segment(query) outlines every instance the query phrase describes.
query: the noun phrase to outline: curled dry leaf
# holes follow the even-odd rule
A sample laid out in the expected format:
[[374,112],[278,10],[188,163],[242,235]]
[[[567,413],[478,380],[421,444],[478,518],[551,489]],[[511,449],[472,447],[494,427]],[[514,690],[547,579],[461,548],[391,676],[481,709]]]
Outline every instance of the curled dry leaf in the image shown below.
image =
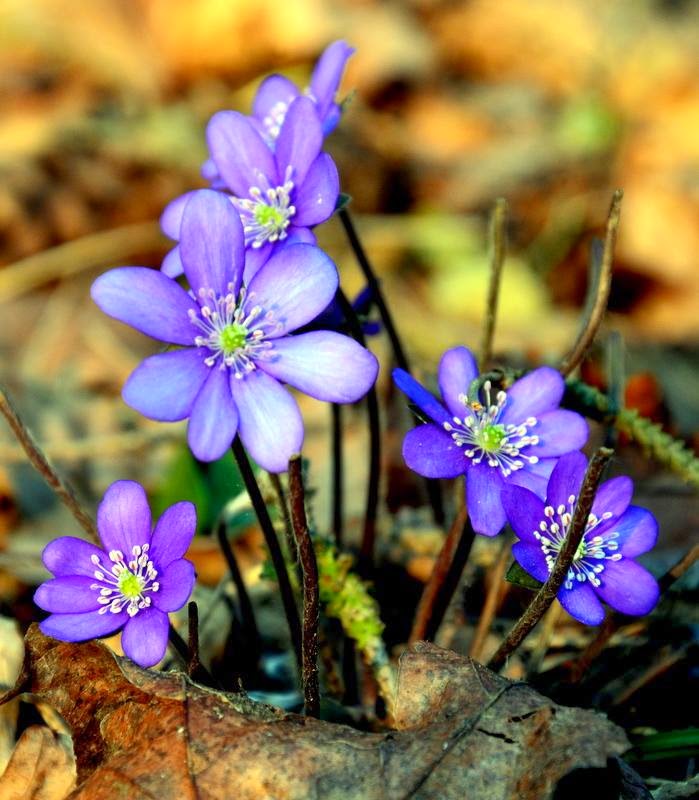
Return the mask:
[[553,798],[557,784],[577,769],[593,774],[593,788],[608,785],[607,759],[629,747],[623,732],[597,713],[558,706],[526,685],[509,682],[466,658],[421,642],[401,658],[396,714],[398,730],[371,734],[273,709],[238,695],[230,695],[199,687],[181,674],[144,671],[112,654],[99,643],[65,644],[47,638],[34,625],[27,634],[29,676],[23,687],[53,704],[72,727],[78,770],[78,786],[71,798],[95,800],[125,796],[138,800],[151,797],[265,799],[394,800],[405,798],[456,798],[521,800]]
[[6,769],[0,778],[0,796],[5,800],[65,800],[75,785],[76,777],[75,760],[68,743],[68,747],[46,727],[36,725],[28,728],[23,732],[14,750]]

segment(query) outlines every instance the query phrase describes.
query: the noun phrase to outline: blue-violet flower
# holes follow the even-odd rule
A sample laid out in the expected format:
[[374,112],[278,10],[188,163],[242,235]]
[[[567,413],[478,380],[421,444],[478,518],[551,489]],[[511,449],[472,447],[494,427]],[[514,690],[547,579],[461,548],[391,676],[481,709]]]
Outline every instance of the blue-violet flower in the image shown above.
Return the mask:
[[395,384],[433,421],[415,428],[406,435],[403,446],[403,455],[407,465],[417,473],[430,478],[452,478],[466,474],[466,502],[472,525],[477,532],[490,536],[498,535],[507,520],[500,495],[506,483],[525,486],[543,497],[547,480],[558,457],[583,446],[588,436],[587,423],[579,414],[558,408],[564,391],[564,381],[557,371],[548,367],[540,367],[516,381],[505,391],[494,392],[489,380],[484,381],[480,398],[469,398],[469,391],[478,374],[476,360],[466,347],[456,347],[445,352],[439,364],[438,379],[444,405],[405,371],[396,368],[393,373]]
[[47,544],[42,556],[45,566],[55,577],[39,586],[34,596],[35,604],[51,614],[39,624],[43,634],[68,642],[76,642],[109,635],[123,628],[121,642],[125,654],[142,667],[154,666],[163,658],[168,643],[169,613],[178,610],[187,602],[194,585],[195,573],[192,563],[184,558],[196,529],[196,512],[192,503],[184,501],[167,508],[152,530],[150,509],[143,487],[132,481],[116,481],[108,488],[98,509],[97,526],[103,549],[76,537],[61,537]]
[[328,330],[288,335],[317,317],[328,305],[337,291],[338,277],[334,264],[322,250],[309,244],[292,244],[271,257],[246,286],[243,282],[245,247],[243,228],[235,208],[222,193],[204,189],[192,194],[182,216],[180,252],[191,294],[161,272],[139,267],[119,267],[100,276],[92,286],[92,297],[103,312],[155,338],[182,348],[150,356],[131,374],[122,392],[125,402],[149,418],[167,422],[189,418],[188,441],[195,457],[208,462],[222,456],[237,433],[253,458],[267,471],[285,471],[290,456],[301,451],[304,427],[296,400],[280,383],[287,383],[312,397],[329,402],[346,403],[361,399],[376,379],[379,365],[374,355],[348,337]]
[[[630,504],[633,488],[631,478],[620,476],[604,482],[596,494],[583,537],[565,581],[558,594],[559,601],[574,618],[588,625],[598,625],[604,620],[605,612],[600,599],[614,609],[628,615],[645,615],[655,607],[659,596],[659,587],[653,576],[633,559],[655,546],[658,534],[657,522],[648,510]],[[552,471],[544,501],[524,487],[509,485],[503,490],[503,502],[509,522],[520,540],[513,547],[513,555],[522,568],[538,580],[544,582],[552,569],[570,525],[587,464],[585,455],[575,452],[562,457]]]

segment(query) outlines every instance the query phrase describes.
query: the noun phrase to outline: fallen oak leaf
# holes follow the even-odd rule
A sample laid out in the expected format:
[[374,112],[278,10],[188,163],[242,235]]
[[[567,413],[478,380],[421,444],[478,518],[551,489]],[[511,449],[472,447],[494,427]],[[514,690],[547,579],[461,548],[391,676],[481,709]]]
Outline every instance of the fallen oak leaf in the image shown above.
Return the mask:
[[75,761],[73,754],[65,744],[46,727],[34,725],[24,730],[14,749],[7,767],[0,777],[0,796],[5,800],[65,800],[75,785],[76,778]]
[[597,713],[560,707],[526,685],[513,683],[456,654],[420,642],[402,656],[395,715],[399,730],[369,734],[348,727],[286,713],[249,700],[246,696],[226,694],[195,685],[184,675],[143,670],[111,653],[100,643],[68,644],[46,638],[33,625],[26,636],[29,670],[28,690],[55,706],[72,728],[78,769],[78,787],[71,796],[75,800],[104,800],[123,795],[134,799],[161,797],[252,800],[257,798],[371,800],[398,800],[404,798],[453,798],[539,800],[552,797],[558,782],[573,770],[593,768],[600,787],[607,779],[606,760],[629,747],[623,732]]

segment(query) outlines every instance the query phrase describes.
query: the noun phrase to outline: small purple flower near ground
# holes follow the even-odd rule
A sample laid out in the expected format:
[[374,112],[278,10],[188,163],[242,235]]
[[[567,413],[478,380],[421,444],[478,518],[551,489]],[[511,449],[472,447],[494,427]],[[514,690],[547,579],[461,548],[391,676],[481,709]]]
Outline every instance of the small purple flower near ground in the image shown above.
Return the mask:
[[348,337],[328,330],[288,335],[317,317],[333,299],[338,285],[337,269],[327,255],[315,246],[295,243],[274,254],[245,286],[243,282],[245,251],[243,228],[235,208],[223,194],[205,189],[193,194],[183,212],[180,251],[191,294],[164,273],[145,268],[125,267],[108,271],[94,282],[91,295],[99,307],[109,315],[157,339],[182,348],[149,356],[129,377],[122,393],[126,403],[149,418],[167,422],[189,418],[188,441],[194,455],[205,462],[220,458],[238,433],[250,455],[264,468],[273,472],[285,471],[290,457],[301,450],[304,426],[297,403],[281,382],[288,384],[317,399],[341,404],[359,400],[375,382],[379,365],[374,355]]
[[[585,533],[565,581],[558,594],[558,599],[571,616],[588,625],[599,625],[606,615],[601,601],[620,612],[630,615],[645,615],[655,607],[659,596],[659,587],[653,576],[632,559],[650,550],[655,545],[658,534],[657,522],[648,510],[630,504],[633,488],[631,478],[622,476],[608,480],[600,486],[587,521]],[[513,547],[513,555],[522,568],[538,580],[544,582],[552,569],[570,525],[587,464],[585,456],[580,453],[571,453],[561,458],[551,474],[544,501],[524,487],[508,486],[503,490],[503,502],[509,521],[520,540]]]
[[182,501],[165,510],[152,531],[150,510],[144,489],[138,483],[124,480],[115,482],[108,488],[98,509],[97,526],[103,549],[76,537],[61,537],[49,543],[42,554],[44,565],[55,577],[39,586],[34,596],[35,603],[51,615],[39,624],[43,633],[63,641],[76,642],[109,635],[122,628],[122,647],[126,655],[142,667],[154,666],[163,658],[168,643],[169,613],[180,609],[189,599],[195,580],[193,563],[183,558],[196,530],[196,510],[191,502]]
[[402,454],[408,466],[420,475],[431,478],[455,478],[465,473],[467,507],[474,530],[492,537],[500,532],[507,520],[500,496],[506,484],[524,485],[543,497],[547,480],[559,456],[584,446],[588,433],[587,423],[579,414],[558,408],[565,388],[561,375],[550,367],[540,367],[516,381],[508,390],[494,393],[489,380],[484,383],[480,401],[470,400],[467,393],[478,374],[476,360],[466,347],[456,347],[445,352],[439,364],[438,379],[444,405],[402,369],[396,369],[393,374],[395,383],[433,422],[418,426],[405,435]]

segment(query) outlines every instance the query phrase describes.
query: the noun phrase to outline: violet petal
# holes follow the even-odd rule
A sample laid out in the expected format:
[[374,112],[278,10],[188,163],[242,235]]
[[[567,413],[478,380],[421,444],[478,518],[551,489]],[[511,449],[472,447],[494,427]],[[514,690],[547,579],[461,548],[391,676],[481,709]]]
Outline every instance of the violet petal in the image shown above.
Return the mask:
[[467,395],[471,384],[478,375],[478,368],[473,354],[465,347],[459,346],[446,351],[441,358],[438,370],[438,380],[441,394],[444,402],[452,415],[461,419],[470,414],[470,412],[459,399],[459,395]]
[[572,411],[561,409],[556,409],[545,413],[538,417],[538,423],[530,430],[531,434],[538,436],[539,440],[538,444],[525,449],[525,453],[543,457],[560,456],[583,447],[587,441],[589,429],[586,421],[582,416]]
[[539,531],[540,522],[547,520],[544,513],[544,502],[530,490],[522,487],[510,484],[503,487],[501,499],[508,521],[519,538],[540,550],[540,546],[534,534]]
[[102,606],[98,603],[99,591],[90,587],[95,583],[95,578],[81,575],[66,575],[45,582],[39,586],[34,595],[34,601],[41,609],[54,613],[65,613],[72,612],[79,613],[97,610]]
[[547,504],[555,509],[562,505],[568,508],[570,496],[578,497],[587,466],[587,459],[581,452],[572,452],[561,457],[552,472],[549,481],[547,493]]
[[598,596],[614,609],[624,614],[638,616],[647,614],[655,607],[659,598],[659,587],[657,581],[645,568],[630,559],[623,558],[619,561],[612,561],[608,559],[604,561],[604,570],[597,576],[602,584],[594,589]]
[[548,366],[543,366],[532,371],[516,381],[506,392],[507,396],[507,401],[500,420],[504,424],[515,424],[520,423],[531,416],[538,417],[544,413],[552,410],[560,404],[565,387],[563,379],[558,371]]
[[469,467],[466,479],[466,489],[467,507],[473,528],[478,533],[491,537],[497,535],[502,529],[506,522],[506,515],[502,504],[501,495],[504,484],[499,469],[492,467],[482,461],[480,464],[473,464]]
[[128,619],[122,633],[121,644],[125,654],[133,661],[144,669],[156,665],[164,657],[168,642],[169,622],[167,614],[154,607],[139,610],[134,617]]
[[165,510],[155,525],[149,549],[150,558],[158,570],[165,568],[170,563],[183,557],[187,551],[195,534],[197,521],[196,510],[194,504],[188,501],[179,501]]
[[74,575],[94,578],[95,565],[91,561],[92,555],[103,561],[108,557],[105,552],[91,543],[79,538],[70,536],[64,536],[53,540],[47,544],[42,553],[42,560],[47,569],[57,577]]
[[196,577],[193,564],[185,559],[179,559],[170,563],[163,571],[158,573],[157,579],[159,583],[159,590],[150,594],[154,606],[164,612],[173,612],[182,608],[190,597]]
[[125,611],[114,613],[110,611],[101,614],[96,611],[77,613],[53,614],[38,624],[43,634],[67,642],[77,642],[105,636],[113,633],[125,623],[128,617]]
[[291,179],[297,188],[302,185],[311,166],[320,152],[323,141],[323,135],[317,111],[312,101],[304,96],[300,96],[291,103],[287,112],[275,145],[275,155],[280,182],[282,182],[286,174],[287,167],[292,167]]
[[320,153],[311,165],[303,183],[298,187],[294,197],[294,204],[296,208],[296,213],[293,218],[294,224],[298,226],[312,226],[320,224],[330,218],[334,212],[339,194],[339,175],[334,160],[326,153]]
[[436,398],[407,372],[397,367],[392,373],[393,380],[397,387],[407,396],[409,400],[420,408],[422,412],[440,426],[451,422],[452,417]]
[[454,478],[465,473],[469,462],[462,451],[445,431],[433,424],[424,424],[410,430],[406,435],[403,442],[403,456],[408,467],[422,476],[430,478]]
[[529,574],[537,580],[543,583],[549,578],[549,572],[545,557],[539,545],[521,541],[515,543],[512,548],[512,552],[513,556],[519,565]]
[[587,581],[582,583],[575,581],[572,589],[561,588],[558,593],[558,600],[568,613],[583,624],[595,626],[601,624],[605,617],[605,611],[595,592]]
[[150,543],[151,535],[151,514],[145,491],[142,486],[134,481],[120,480],[110,485],[98,507],[97,516],[97,526],[101,540],[107,552],[114,550],[123,553],[125,561],[129,562],[134,547]]
[[238,422],[238,416],[231,392],[228,369],[220,369],[215,366],[209,369],[209,374],[193,405],[187,432],[187,437],[190,448],[197,459],[207,462],[220,458],[230,446],[236,433]]

